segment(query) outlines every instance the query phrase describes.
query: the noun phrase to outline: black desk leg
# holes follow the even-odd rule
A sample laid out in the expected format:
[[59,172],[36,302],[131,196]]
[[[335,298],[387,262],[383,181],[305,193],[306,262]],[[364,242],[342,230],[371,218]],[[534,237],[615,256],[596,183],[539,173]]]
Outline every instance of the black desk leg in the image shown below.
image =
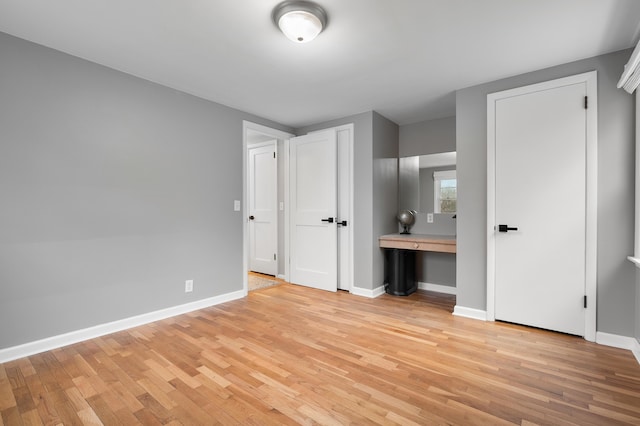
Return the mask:
[[385,278],[384,282],[385,292],[392,295],[406,296],[415,292],[417,288],[417,284],[415,278],[415,264],[416,252],[411,250],[407,250],[388,248],[385,251],[385,259],[384,272]]

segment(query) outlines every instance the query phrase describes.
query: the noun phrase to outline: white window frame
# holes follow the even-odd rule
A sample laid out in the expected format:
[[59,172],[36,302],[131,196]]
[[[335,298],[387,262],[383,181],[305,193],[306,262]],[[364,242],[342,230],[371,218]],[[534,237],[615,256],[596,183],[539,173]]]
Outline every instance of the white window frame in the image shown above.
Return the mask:
[[[445,180],[456,179],[456,183],[457,181],[456,170],[448,170],[444,171],[436,171],[433,173],[434,185],[434,213],[441,213],[440,208],[440,181]],[[457,189],[457,182],[456,187]]]

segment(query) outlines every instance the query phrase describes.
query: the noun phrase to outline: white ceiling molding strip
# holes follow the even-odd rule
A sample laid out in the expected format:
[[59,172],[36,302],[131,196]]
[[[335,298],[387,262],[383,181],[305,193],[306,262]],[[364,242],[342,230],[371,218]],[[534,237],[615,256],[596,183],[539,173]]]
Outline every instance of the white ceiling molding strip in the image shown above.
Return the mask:
[[632,54],[628,62],[624,67],[624,71],[617,85],[618,88],[622,88],[629,93],[633,93],[636,88],[640,85],[640,41],[632,53]]

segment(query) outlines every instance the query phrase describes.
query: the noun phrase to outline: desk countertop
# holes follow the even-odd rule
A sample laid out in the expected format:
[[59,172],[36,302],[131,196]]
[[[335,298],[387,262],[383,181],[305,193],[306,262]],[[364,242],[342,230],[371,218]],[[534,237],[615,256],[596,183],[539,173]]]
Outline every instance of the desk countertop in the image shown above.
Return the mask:
[[456,253],[456,236],[440,235],[408,234],[390,234],[379,237],[379,246],[382,248],[392,248],[409,250]]

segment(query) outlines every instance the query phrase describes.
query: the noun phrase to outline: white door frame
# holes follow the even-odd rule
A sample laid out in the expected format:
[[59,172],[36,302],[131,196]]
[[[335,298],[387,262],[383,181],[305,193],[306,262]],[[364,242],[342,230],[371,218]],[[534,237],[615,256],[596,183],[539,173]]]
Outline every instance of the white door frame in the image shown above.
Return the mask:
[[585,314],[585,339],[589,341],[596,341],[597,287],[597,107],[597,71],[592,71],[576,75],[490,94],[487,97],[487,227],[486,231],[487,241],[487,320],[495,322],[495,177],[495,154],[496,150],[495,141],[495,104],[500,99],[511,97],[573,84],[585,83],[588,97],[586,139],[586,251],[585,290],[588,302]]
[[[243,144],[242,153],[243,157],[242,166],[242,199],[243,201],[241,210],[243,223],[242,230],[243,252],[243,267],[242,271],[243,287],[243,293],[245,297],[248,293],[248,275],[249,267],[248,263],[249,249],[248,210],[249,201],[248,180],[248,163],[249,159],[248,152],[248,131],[258,132],[273,138],[285,141],[285,164],[288,164],[288,139],[295,135],[251,122],[243,120]],[[285,183],[285,206],[288,206],[288,193],[287,186]],[[285,226],[285,248],[287,244],[288,227]],[[285,223],[286,225],[286,211],[285,209]]]

